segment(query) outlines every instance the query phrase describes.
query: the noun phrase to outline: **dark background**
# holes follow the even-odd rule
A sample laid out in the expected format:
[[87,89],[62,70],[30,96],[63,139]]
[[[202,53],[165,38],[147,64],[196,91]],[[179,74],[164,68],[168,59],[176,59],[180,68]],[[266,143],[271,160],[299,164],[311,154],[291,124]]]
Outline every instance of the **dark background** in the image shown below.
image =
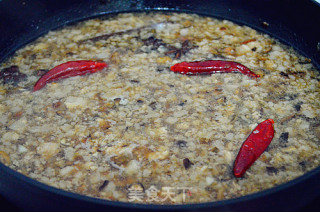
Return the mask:
[[[52,29],[62,26],[67,23],[105,14],[109,11],[117,12],[121,7],[121,11],[140,11],[145,8],[149,10],[166,9],[171,11],[196,12],[205,15],[213,15],[218,18],[226,17],[232,21],[252,26],[262,32],[266,32],[297,49],[303,54],[311,58],[316,66],[320,69],[320,7],[310,0],[206,0],[174,0],[74,0],[45,0],[41,1],[27,0],[1,0],[0,5],[0,62],[16,50],[30,41]],[[280,206],[283,210],[294,211],[320,211],[320,168],[317,168],[312,174],[291,182],[285,187],[281,185],[282,190],[268,194],[268,196],[259,196],[231,205],[219,205],[225,209],[235,209],[240,210],[245,208],[255,206],[256,211],[269,211],[274,209],[278,212]],[[0,190],[6,197],[26,205],[31,204],[34,209],[41,207],[54,211],[61,206],[65,206],[74,209],[74,205],[89,212],[93,204],[88,204],[78,198],[74,199],[55,193],[46,192],[46,189],[42,190],[37,186],[30,186],[35,184],[17,174],[12,173],[0,166]],[[19,211],[0,195],[0,211]],[[296,204],[303,205],[303,208],[297,208]],[[107,211],[108,209],[103,206],[103,211]],[[209,206],[206,211],[212,210]],[[268,26],[261,24],[267,22]]]
[[[319,211],[320,209],[320,197],[318,197],[309,204],[306,206],[302,208],[297,210],[297,212],[308,212]],[[6,200],[3,196],[0,196],[0,204],[1,208],[5,208],[4,212],[10,211],[11,212],[23,212],[25,211],[21,210],[11,203]],[[275,211],[277,211],[276,207],[274,210]],[[107,212],[107,209],[106,210]]]

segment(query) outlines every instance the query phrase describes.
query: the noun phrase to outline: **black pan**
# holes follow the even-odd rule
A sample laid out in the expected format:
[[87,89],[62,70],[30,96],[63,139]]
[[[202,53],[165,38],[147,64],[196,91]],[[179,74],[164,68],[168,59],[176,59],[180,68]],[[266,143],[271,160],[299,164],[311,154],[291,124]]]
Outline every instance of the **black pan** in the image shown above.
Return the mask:
[[[302,54],[312,59],[314,65],[320,69],[320,5],[313,1],[303,0],[262,0],[258,1],[244,0],[217,0],[205,1],[193,0],[187,1],[157,0],[138,0],[132,1],[114,0],[47,0],[39,1],[25,0],[21,1],[17,0],[0,0],[0,62],[14,53],[14,51],[50,30],[82,20],[103,15],[113,14],[123,12],[160,11],[170,11],[193,13],[210,16],[222,19],[226,19],[249,26],[277,38],[288,45],[292,46]],[[35,181],[12,170],[0,163],[0,194],[20,208],[30,211],[103,211],[113,210],[122,211],[157,210],[170,211],[174,210],[197,211],[268,211],[272,210],[283,211],[294,211],[302,207],[320,195],[320,167],[288,183],[257,193],[234,199],[215,202],[187,205],[148,205],[116,202],[92,198],[60,190]]]

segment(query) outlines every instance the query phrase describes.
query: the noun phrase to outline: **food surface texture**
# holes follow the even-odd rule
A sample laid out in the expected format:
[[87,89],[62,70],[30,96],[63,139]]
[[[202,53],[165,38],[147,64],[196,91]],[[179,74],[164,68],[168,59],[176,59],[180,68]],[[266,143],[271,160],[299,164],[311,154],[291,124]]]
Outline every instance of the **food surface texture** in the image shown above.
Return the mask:
[[[116,201],[152,204],[182,204],[215,201],[239,197],[280,185],[298,177],[320,165],[320,76],[311,61],[268,35],[262,34],[248,27],[238,25],[229,21],[189,14],[161,13],[129,13],[85,21],[50,32],[22,48],[0,65],[0,161],[9,167],[33,179],[58,188],[80,194]],[[234,162],[243,143],[257,125],[267,119],[274,120],[274,137],[269,146],[246,172],[243,176],[238,178],[233,175]],[[247,68],[258,77],[252,77],[238,72],[188,75],[174,72],[169,69],[177,63],[215,60],[232,61]],[[108,63],[97,72],[48,82],[34,92],[35,83],[50,70],[61,64],[81,60]]]

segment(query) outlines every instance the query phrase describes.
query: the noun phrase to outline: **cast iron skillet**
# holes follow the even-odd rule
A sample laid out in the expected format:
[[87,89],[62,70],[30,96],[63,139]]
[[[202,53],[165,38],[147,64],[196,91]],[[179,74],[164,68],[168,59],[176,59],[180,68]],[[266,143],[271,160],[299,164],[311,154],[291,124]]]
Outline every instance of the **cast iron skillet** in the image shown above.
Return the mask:
[[[14,51],[48,31],[74,22],[98,16],[124,12],[159,11],[172,11],[194,13],[226,19],[250,26],[262,32],[270,34],[285,43],[292,46],[304,55],[312,59],[313,63],[319,68],[320,60],[320,6],[311,1],[301,0],[285,0],[281,1],[271,0],[252,1],[248,0],[221,0],[203,1],[193,0],[187,1],[157,0],[137,0],[133,1],[117,0],[68,0],[48,0],[38,1],[26,0],[22,1],[0,0],[0,62],[14,53]],[[187,205],[148,205],[116,202],[97,199],[71,193],[45,185],[22,175],[12,170],[0,163],[0,194],[19,207],[25,210],[32,211],[105,211],[110,210],[125,211],[158,210],[213,211],[269,211],[273,209],[280,211],[292,211],[300,208],[320,195],[320,167],[291,182],[257,193],[234,199],[215,202]]]

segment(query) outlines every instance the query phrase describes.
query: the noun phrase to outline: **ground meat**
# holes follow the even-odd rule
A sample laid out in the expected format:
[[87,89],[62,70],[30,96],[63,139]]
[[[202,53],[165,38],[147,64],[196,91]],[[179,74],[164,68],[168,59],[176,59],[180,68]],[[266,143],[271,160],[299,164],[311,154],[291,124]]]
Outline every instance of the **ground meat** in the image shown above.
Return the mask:
[[[51,32],[20,49],[0,66],[2,82],[0,88],[0,161],[29,177],[58,188],[73,192],[104,199],[151,204],[180,204],[206,202],[234,198],[267,189],[289,181],[320,165],[320,105],[320,75],[308,59],[276,40],[245,26],[240,26],[228,21],[188,14],[162,13],[127,13],[89,20]],[[274,120],[275,134],[269,147],[247,171],[241,179],[236,179],[232,174],[234,160],[242,144],[257,124],[269,118]],[[172,65],[185,61],[200,61],[214,59],[234,61],[244,65],[260,76],[257,80],[238,73],[187,76],[169,71]],[[49,83],[41,90],[32,93],[33,84],[47,71],[60,64],[73,60],[99,60],[109,63],[108,69],[88,75],[73,77]],[[8,93],[8,86],[22,84]]]

